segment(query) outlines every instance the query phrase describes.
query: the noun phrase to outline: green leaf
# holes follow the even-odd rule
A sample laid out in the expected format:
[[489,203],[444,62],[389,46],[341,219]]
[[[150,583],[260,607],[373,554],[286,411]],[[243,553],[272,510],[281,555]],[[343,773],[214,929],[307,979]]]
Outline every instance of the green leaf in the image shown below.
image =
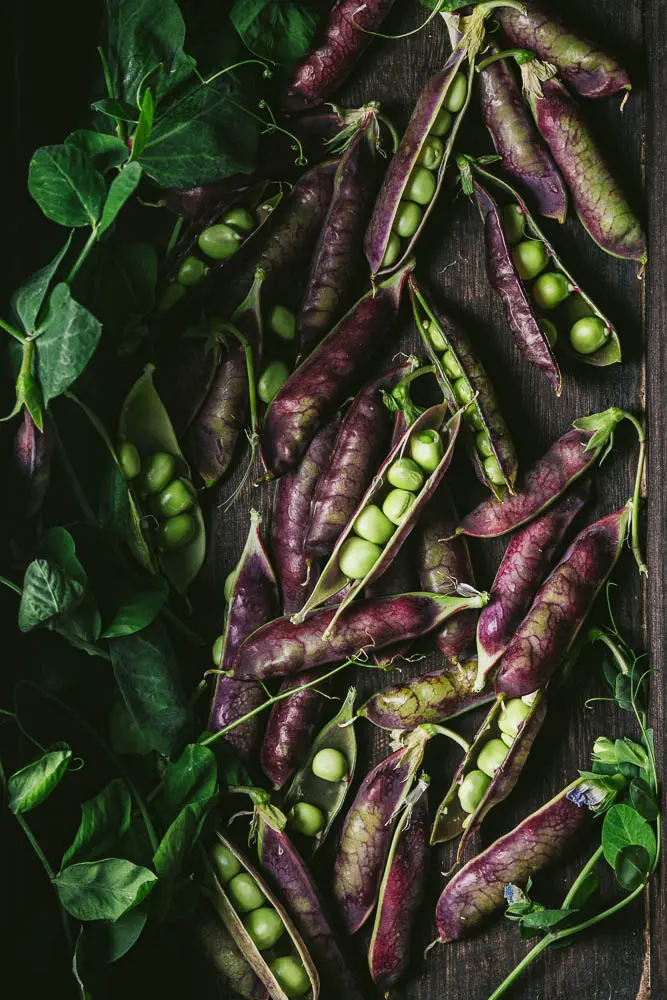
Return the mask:
[[64,743],[61,748],[46,752],[41,758],[11,775],[8,781],[8,805],[13,814],[21,814],[31,810],[48,798],[64,776],[73,753]]
[[191,803],[183,808],[176,818],[170,825],[158,847],[153,859],[154,866],[160,878],[174,880],[180,876],[186,862],[199,837],[206,814],[206,809],[199,804]]
[[659,814],[659,808],[649,784],[644,779],[637,777],[631,783],[629,792],[632,805],[643,818],[650,822],[654,822],[657,818]]
[[215,755],[209,748],[196,744],[188,744],[176,761],[170,762],[167,766],[162,785],[161,810],[170,819],[186,805],[194,803],[204,806],[212,802],[217,790],[217,763]]
[[92,109],[116,121],[135,123],[138,121],[139,113],[136,107],[131,103],[111,98],[105,98],[95,102],[91,105]]
[[81,821],[74,840],[63,856],[61,869],[75,862],[95,860],[108,853],[115,843],[129,828],[131,820],[131,797],[123,779],[117,778],[109,782],[99,794],[81,805]]
[[72,865],[60,872],[53,882],[60,901],[65,910],[76,919],[84,921],[95,920],[116,920],[143,901],[157,883],[157,876],[148,869],[119,858],[108,858],[100,861],[86,862]]
[[111,745],[114,751],[119,754],[133,754],[142,756],[152,752],[152,742],[137,725],[122,700],[118,698],[114,703],[110,713],[109,722],[109,733]]
[[576,910],[583,909],[589,900],[599,889],[599,877],[595,871],[589,871],[577,889],[574,895],[570,901],[572,908]]
[[83,371],[96,349],[103,329],[96,317],[73,298],[68,285],[64,282],[57,285],[50,296],[48,318],[36,343],[39,380],[47,403],[67,390]]
[[18,624],[21,631],[26,632],[48,622],[56,616],[63,614],[83,599],[85,584],[69,575],[63,567],[46,558],[37,558],[30,563],[26,570],[18,617]]
[[132,138],[132,160],[138,159],[145,147],[151,132],[153,125],[155,110],[155,104],[152,93],[150,88],[147,88],[141,98],[140,109],[140,117],[134,134]]
[[32,334],[36,331],[37,318],[46,297],[50,283],[69,248],[72,240],[72,233],[70,233],[64,245],[49,264],[32,275],[14,294],[12,298],[12,306],[26,333]]
[[183,691],[180,675],[174,652],[166,632],[159,622],[155,622],[141,632],[120,638],[110,639],[109,644],[115,678],[129,712],[154,749],[169,756],[184,743],[192,721],[191,711]]
[[229,17],[247,48],[256,55],[290,67],[303,56],[311,45],[319,20],[311,4],[295,2],[288,0],[235,0]]
[[100,636],[101,630],[101,617],[94,599],[91,593],[86,593],[82,601],[73,608],[51,620],[48,624],[49,628],[61,635],[72,645],[90,653],[98,652],[93,648]]
[[624,804],[616,804],[609,810],[604,819],[602,831],[602,845],[604,856],[611,868],[615,870],[617,856],[625,847],[634,846],[641,846],[646,850],[649,856],[649,864],[653,863],[657,850],[655,834],[648,822],[631,806]]
[[130,635],[143,629],[153,622],[162,608],[168,596],[168,585],[163,576],[143,574],[140,584],[126,578],[114,578],[114,594],[117,604],[114,616],[102,633],[102,638],[112,638]]
[[577,911],[571,908],[561,909],[548,909],[536,909],[520,918],[519,923],[520,932],[523,939],[528,939],[543,933],[547,933],[565,923]]
[[643,747],[626,738],[616,740],[614,745],[617,761],[620,763],[628,763],[633,764],[645,771],[648,766],[648,757]]
[[87,130],[77,130],[69,135],[65,140],[65,145],[74,146],[87,154],[91,159],[94,165],[100,172],[105,173],[109,170],[120,166],[129,158],[129,151],[125,143],[117,136],[102,132]]
[[76,943],[73,961],[74,974],[79,984],[90,991],[87,995],[92,999],[103,988],[104,978],[108,973],[105,967],[122,958],[137,942],[146,924],[148,918],[147,907],[140,906],[128,911],[115,921],[98,921],[82,924]]
[[158,258],[156,246],[146,242],[120,242],[114,238],[97,248],[91,261],[90,282],[85,300],[105,328],[105,336],[110,333],[119,343],[129,327],[134,326],[150,312],[154,306],[158,269]]
[[55,145],[38,148],[30,163],[28,185],[30,193],[46,216],[61,225],[72,227],[94,226],[99,218],[105,198],[106,186],[103,176],[95,167],[91,158],[81,149],[74,145]]
[[640,887],[647,879],[650,869],[651,862],[648,852],[645,847],[637,845],[630,845],[622,848],[616,857],[614,869],[617,880],[626,891],[631,892]]
[[142,173],[142,168],[136,163],[129,163],[114,179],[111,183],[98,228],[98,232],[100,236],[110,227],[127,201],[133,194],[139,183]]

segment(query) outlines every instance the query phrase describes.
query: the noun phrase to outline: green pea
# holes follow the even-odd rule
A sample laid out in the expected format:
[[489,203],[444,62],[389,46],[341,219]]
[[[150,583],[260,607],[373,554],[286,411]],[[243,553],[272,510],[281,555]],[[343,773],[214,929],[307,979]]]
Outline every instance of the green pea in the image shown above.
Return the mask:
[[444,454],[444,446],[440,436],[436,430],[430,429],[411,436],[410,442],[410,451],[412,459],[424,470],[429,473],[433,473],[441,462]]
[[419,227],[423,214],[421,207],[413,201],[401,200],[392,227],[395,232],[402,238],[411,238],[415,233]]
[[445,107],[452,113],[458,113],[463,107],[467,97],[468,89],[468,85],[466,77],[462,72],[457,72],[448,89],[444,102]]
[[180,285],[188,287],[196,285],[205,275],[207,269],[205,263],[195,256],[188,256],[182,262],[178,270],[176,279]]
[[514,737],[506,733],[501,732],[500,737],[503,743],[509,748],[513,745],[514,741]]
[[511,245],[519,243],[524,235],[525,225],[525,217],[519,205],[515,203],[510,203],[503,207],[502,212],[503,229],[507,242]]
[[387,479],[389,484],[400,489],[408,490],[414,493],[418,492],[421,488],[424,481],[424,477],[423,473],[419,467],[412,459],[406,458],[401,458],[394,461],[387,471]]
[[141,470],[141,460],[136,446],[131,441],[122,441],[118,450],[118,458],[123,474],[127,480],[131,480],[137,477]]
[[196,497],[196,492],[193,486],[187,479],[181,478],[172,481],[161,491],[157,498],[156,504],[159,516],[170,518],[186,511],[194,505]]
[[472,387],[466,378],[460,378],[454,382],[452,387],[456,399],[462,404],[468,404],[473,400],[475,393]]
[[481,416],[475,407],[468,407],[464,414],[464,419],[468,425],[478,431],[484,430],[485,426]]
[[339,555],[339,567],[342,574],[350,579],[359,580],[364,579],[376,563],[382,552],[382,548],[377,544],[359,537],[352,536],[347,539],[341,547]]
[[251,212],[245,208],[239,206],[232,209],[225,214],[221,221],[225,224],[244,234],[250,233],[254,229],[256,224],[255,219]]
[[224,642],[224,635],[220,634],[215,641],[212,647],[212,658],[215,665],[220,666],[221,665]]
[[392,232],[389,237],[387,243],[381,266],[385,268],[393,266],[398,261],[402,251],[400,238],[396,233]]
[[429,133],[432,136],[441,137],[448,133],[451,127],[453,119],[450,111],[443,107],[438,113]]
[[547,265],[549,259],[548,252],[540,240],[527,240],[518,244],[512,251],[513,262],[520,277],[525,280],[530,280],[538,275]]
[[290,373],[288,368],[284,361],[278,359],[269,363],[260,376],[257,385],[257,390],[260,400],[268,405],[273,399],[288,379]]
[[227,893],[236,910],[242,913],[246,913],[261,907],[266,901],[266,897],[252,876],[244,871],[233,877],[228,885]]
[[262,906],[253,910],[244,918],[243,923],[249,935],[259,950],[263,951],[274,946],[282,936],[285,931],[285,927],[278,913],[272,906]]
[[312,770],[315,775],[326,781],[333,783],[339,782],[345,779],[348,773],[348,765],[345,756],[338,750],[334,748],[326,748],[319,751],[314,757],[312,763]]
[[173,477],[175,468],[175,459],[171,454],[164,452],[155,452],[143,461],[140,485],[142,492],[153,495],[161,492]]
[[447,348],[447,344],[441,330],[440,329],[436,322],[427,320],[423,322],[423,327],[429,339],[434,350],[439,351],[445,351]]
[[483,466],[485,474],[489,481],[495,485],[503,485],[505,482],[505,478],[497,460],[494,456],[489,456],[483,461]]
[[480,770],[472,770],[466,774],[458,788],[458,796],[462,809],[469,814],[473,813],[479,805],[490,783],[490,777]]
[[181,300],[187,293],[186,288],[181,284],[177,282],[172,282],[167,287],[160,300],[157,310],[161,313],[167,312]]
[[237,572],[237,568],[236,568],[230,572],[226,578],[224,585],[223,592],[225,601],[229,602],[231,599],[236,579]]
[[436,190],[436,177],[432,172],[421,166],[415,166],[409,178],[403,194],[403,198],[410,201],[416,202],[420,205],[427,205],[432,199]]
[[538,277],[532,287],[532,296],[537,305],[544,310],[550,310],[555,308],[568,297],[572,288],[565,276],[557,272],[546,272]]
[[432,171],[437,170],[444,156],[444,144],[438,136],[432,134],[427,136],[423,144],[416,163]]
[[553,322],[547,319],[540,319],[538,322],[539,327],[545,335],[550,347],[554,347],[558,339],[558,332],[557,328]]
[[159,530],[159,544],[164,549],[176,549],[185,546],[194,538],[197,528],[196,520],[190,513],[183,513],[170,518],[161,524]]
[[492,457],[493,453],[490,436],[486,430],[481,430],[476,436],[475,443],[478,454],[484,458]]
[[603,346],[608,336],[608,332],[603,321],[599,317],[589,316],[578,320],[572,327],[570,331],[570,343],[574,350],[585,355],[592,354]]
[[305,836],[315,837],[325,826],[325,817],[322,811],[316,806],[306,802],[300,802],[295,804],[288,814],[288,823],[291,829]]
[[394,489],[388,493],[383,503],[382,511],[393,524],[397,525],[401,524],[409,509],[415,500],[414,494],[408,491],[401,489]]
[[507,748],[501,739],[491,739],[481,750],[478,756],[477,763],[480,770],[490,777],[493,777],[495,773],[505,760],[507,753]]
[[499,728],[502,733],[515,737],[530,711],[530,706],[527,705],[519,698],[508,701],[501,712],[498,721]]
[[441,359],[444,368],[450,378],[455,380],[461,377],[462,373],[462,370],[456,358],[451,350],[446,350]]
[[272,310],[269,317],[269,325],[272,332],[281,339],[287,341],[294,341],[296,333],[296,318],[293,312],[283,305],[276,305]]
[[395,526],[383,513],[377,505],[369,505],[359,514],[354,523],[353,529],[361,538],[381,546],[387,543],[395,531]]
[[233,228],[223,223],[218,223],[208,228],[201,233],[198,239],[198,244],[203,253],[216,260],[223,260],[229,258],[236,252],[243,241],[243,237]]
[[310,989],[311,984],[305,969],[301,962],[294,956],[284,956],[277,959],[270,964],[270,969],[284,992],[289,997],[301,997]]
[[212,853],[212,860],[217,873],[223,884],[227,884],[241,869],[241,865],[239,861],[229,848],[225,845],[221,843],[217,843],[213,848]]

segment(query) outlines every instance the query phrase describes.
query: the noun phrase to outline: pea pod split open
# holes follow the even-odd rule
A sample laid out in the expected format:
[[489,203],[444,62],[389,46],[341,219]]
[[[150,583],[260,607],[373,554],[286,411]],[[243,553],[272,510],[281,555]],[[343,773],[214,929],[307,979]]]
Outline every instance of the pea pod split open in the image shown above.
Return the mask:
[[276,789],[283,787],[298,768],[313,739],[326,702],[326,695],[316,686],[303,688],[304,684],[314,681],[325,671],[321,669],[292,677],[284,678],[280,688],[281,695],[295,688],[302,688],[291,695],[275,703],[270,710],[262,745],[260,761],[263,772]]
[[194,921],[195,937],[203,956],[211,965],[215,971],[217,985],[221,983],[235,994],[247,1000],[265,1000],[267,990],[244,957],[235,940],[228,931],[211,905],[204,901],[198,910]]

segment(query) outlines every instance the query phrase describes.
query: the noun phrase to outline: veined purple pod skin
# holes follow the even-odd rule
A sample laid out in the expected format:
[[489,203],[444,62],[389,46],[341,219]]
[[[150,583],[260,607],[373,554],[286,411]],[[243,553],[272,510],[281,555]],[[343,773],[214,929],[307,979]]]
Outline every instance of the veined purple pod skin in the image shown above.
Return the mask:
[[305,544],[306,555],[311,559],[325,558],[331,553],[340,534],[347,524],[369,485],[376,467],[376,456],[384,451],[391,433],[392,417],[382,399],[380,390],[389,390],[411,371],[407,362],[384,372],[363,387],[353,401],[343,418],[333,450],[329,467],[318,480],[313,501]]
[[631,208],[621,188],[612,175],[584,121],[579,105],[556,79],[551,79],[541,85],[542,97],[531,94],[529,98],[535,120],[569,188],[575,209],[582,224],[595,243],[608,254],[621,258],[646,262],[647,256],[646,239],[639,220]]
[[572,645],[597,595],[613,570],[625,541],[630,513],[630,504],[590,525],[578,534],[561,560],[540,588],[531,607],[507,646],[496,681],[496,691],[511,697],[523,696],[546,684]]
[[[274,617],[278,608],[278,593],[277,582],[259,532],[260,517],[252,510],[250,531],[239,562],[226,619],[220,670],[229,670],[242,641],[258,627]],[[266,696],[261,685],[220,674],[215,688],[208,725],[210,732],[217,732],[263,702]],[[256,716],[230,730],[224,739],[237,749],[244,761],[256,757],[260,744],[263,722]]]
[[478,76],[481,112],[505,171],[529,191],[540,214],[562,223],[566,219],[568,200],[567,191],[561,175],[550,154],[543,144],[525,106],[521,92],[511,69],[505,60],[499,60],[486,67]]
[[41,432],[24,406],[21,422],[13,441],[12,454],[12,506],[20,519],[27,519],[38,513],[42,506],[50,485],[52,460],[55,446],[55,438],[47,416]]
[[591,487],[590,477],[576,482],[560,501],[549,508],[546,512],[523,528],[510,540],[493,582],[490,602],[480,613],[477,628],[477,644],[480,682],[484,679],[503,654],[520,624],[549,568],[557,549],[575,518],[589,498]]
[[623,90],[630,91],[631,85],[628,74],[613,57],[601,51],[591,42],[567,28],[558,18],[548,14],[534,4],[523,4],[526,8],[525,14],[513,9],[505,8],[498,10],[497,17],[510,46],[532,50],[542,61],[555,65],[560,78],[576,93],[583,97],[598,98],[613,95]]
[[373,32],[377,30],[396,0],[367,0],[362,5],[355,0],[339,0],[333,6],[315,47],[306,54],[295,67],[282,106],[289,111],[297,111],[316,107],[339,88],[352,71],[360,57],[373,39]]
[[[276,789],[282,788],[297,770],[307,752],[318,727],[326,702],[321,692],[315,688],[308,688],[275,703],[270,711],[261,752],[261,768]],[[295,687],[299,687],[314,680],[326,671],[320,669],[283,680],[280,689],[280,693]]]
[[528,817],[510,832],[496,841],[466,864],[448,883],[439,898],[436,909],[436,919],[440,944],[457,940],[470,934],[503,907],[505,887],[510,884],[525,888],[528,878],[565,856],[593,825],[594,814],[585,802],[578,806],[569,796],[581,782],[581,778]]
[[369,966],[372,977],[377,986],[384,994],[399,981],[407,969],[410,961],[410,940],[417,915],[423,899],[427,873],[428,837],[428,779],[422,777],[420,781],[421,793],[415,802],[407,806],[398,820],[380,890],[372,937],[369,949]]
[[257,629],[239,648],[232,668],[233,676],[242,679],[266,680],[275,677],[288,676],[346,659],[372,644],[373,648],[379,649],[405,639],[418,637],[442,624],[447,617],[470,608],[481,607],[489,597],[482,592],[470,597],[447,596],[441,597],[421,592],[395,596],[356,601],[341,612],[335,632],[326,638],[324,634],[337,611],[336,607],[325,607],[314,610],[302,624],[295,624],[287,617],[279,618]]
[[306,289],[297,321],[297,335],[300,353],[307,355],[327,334],[351,304],[360,278],[364,274],[363,237],[371,202],[376,186],[376,162],[379,131],[375,108],[369,108],[357,133],[341,157],[335,176],[333,194],[311,263]]
[[540,327],[527,293],[516,270],[504,232],[499,207],[489,192],[475,179],[473,185],[476,202],[484,223],[485,233],[487,273],[492,287],[503,299],[508,323],[517,346],[530,362],[542,371],[554,387],[557,396],[561,395],[562,383],[560,369],[545,334]]
[[386,281],[368,292],[350,309],[329,334],[292,375],[274,398],[267,411],[261,447],[264,461],[269,473],[279,477],[295,466],[320,426],[326,423],[359,381],[378,350],[387,343],[389,329],[397,319],[403,287],[415,263],[411,261]]

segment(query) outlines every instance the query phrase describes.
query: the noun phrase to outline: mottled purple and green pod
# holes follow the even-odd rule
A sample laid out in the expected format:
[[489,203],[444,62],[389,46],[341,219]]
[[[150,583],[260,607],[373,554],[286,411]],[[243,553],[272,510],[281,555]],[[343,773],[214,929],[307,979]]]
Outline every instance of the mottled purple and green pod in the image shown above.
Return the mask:
[[205,902],[200,907],[194,920],[194,934],[205,959],[209,962],[215,972],[216,982],[246,1000],[263,1000],[266,996],[266,989],[244,957],[242,952],[236,942],[211,906]]
[[456,940],[473,932],[487,919],[503,907],[505,887],[511,884],[524,888],[529,878],[564,857],[589,830],[595,816],[586,801],[570,794],[581,789],[584,781],[579,779],[480,854],[467,863],[449,882],[439,898],[436,909],[436,920],[441,944]]
[[622,90],[631,90],[631,84],[627,73],[613,57],[599,49],[591,42],[567,28],[559,19],[546,13],[535,4],[524,4],[524,11],[506,8],[499,9],[497,15],[506,38],[512,46],[531,50],[542,60],[556,66],[559,76],[570,88],[583,97],[598,98],[615,94]]
[[[261,751],[261,768],[275,788],[282,788],[295,772],[308,752],[326,704],[326,699],[318,688],[312,687],[297,692],[291,696],[275,703],[270,711]],[[300,687],[317,679],[325,670],[318,670],[284,679],[280,688],[281,695],[294,687]]]
[[498,537],[527,523],[547,509],[606,452],[612,441],[616,425],[626,417],[625,411],[612,407],[607,410],[575,421],[573,427],[557,440],[526,474],[516,495],[506,498],[502,504],[491,498],[484,501],[461,521],[458,532],[474,537],[487,538]]
[[482,688],[489,673],[507,648],[551,565],[555,554],[573,521],[588,499],[591,487],[590,478],[576,481],[559,502],[550,507],[544,514],[528,524],[510,540],[493,582],[490,601],[480,614],[477,627],[477,647],[479,663],[479,683]]
[[523,696],[544,685],[563,661],[592,606],[595,598],[613,570],[625,541],[631,509],[629,505],[590,525],[578,534],[563,557],[539,590],[531,607],[513,636],[504,654],[496,680],[496,692],[511,697]]
[[[227,610],[220,667],[224,671],[229,670],[242,641],[256,629],[274,617],[278,608],[278,592],[276,579],[261,538],[259,514],[252,510],[250,531],[237,568],[232,593]],[[208,725],[209,731],[218,732],[264,702],[266,695],[261,685],[247,680],[238,680],[221,673],[218,677],[212,703]],[[234,728],[224,737],[246,761],[256,757],[261,739],[263,726],[261,716],[257,715]]]
[[530,103],[537,125],[551,152],[569,188],[574,206],[581,223],[594,241],[606,252],[617,257],[647,262],[646,240],[641,223],[632,209],[618,183],[613,176],[584,120],[579,105],[555,78],[541,84],[542,95],[530,94]]
[[262,452],[265,465],[271,474],[279,476],[295,466],[316,432],[333,414],[356,387],[381,347],[387,347],[388,332],[397,319],[403,287],[415,263],[410,262],[381,285],[370,290],[351,308],[322,342],[296,370],[278,393],[267,410],[262,441]]
[[427,872],[428,838],[428,791],[429,777],[422,775],[413,793],[396,826],[379,892],[377,908],[368,957],[371,975],[378,988],[384,993],[396,984],[407,970],[410,960],[410,941],[417,915],[423,899]]
[[10,486],[12,493],[12,508],[18,518],[25,519],[32,517],[41,509],[50,484],[52,460],[55,446],[54,432],[47,417],[41,432],[24,406],[21,422],[13,440],[10,481]]

